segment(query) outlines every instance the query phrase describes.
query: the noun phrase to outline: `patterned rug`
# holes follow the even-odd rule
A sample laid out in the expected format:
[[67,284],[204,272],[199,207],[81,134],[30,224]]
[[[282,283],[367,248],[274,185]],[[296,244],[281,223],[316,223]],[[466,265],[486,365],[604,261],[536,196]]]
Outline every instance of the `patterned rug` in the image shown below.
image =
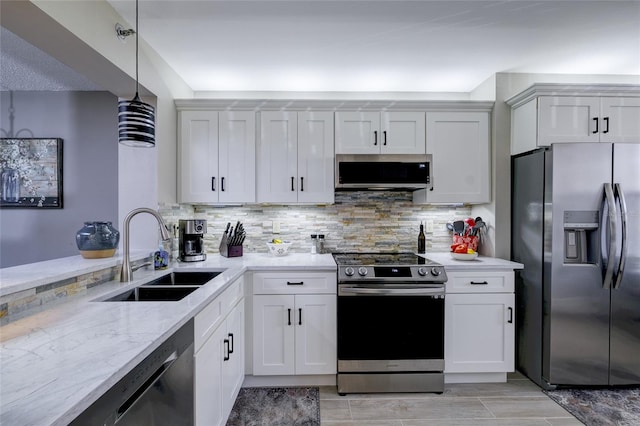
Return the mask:
[[236,400],[226,426],[320,426],[319,388],[290,387],[290,388],[242,388]]
[[548,396],[572,414],[583,423],[588,426],[640,426],[640,388],[621,388],[619,389],[564,389],[552,391],[544,391]]

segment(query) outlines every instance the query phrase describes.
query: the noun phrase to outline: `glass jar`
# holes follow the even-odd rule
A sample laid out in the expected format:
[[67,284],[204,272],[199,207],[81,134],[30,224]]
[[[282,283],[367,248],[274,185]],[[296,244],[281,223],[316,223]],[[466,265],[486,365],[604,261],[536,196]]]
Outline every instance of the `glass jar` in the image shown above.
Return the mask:
[[93,222],[85,222],[83,227],[76,233],[76,242],[82,256],[89,259],[96,258],[106,258],[114,255],[119,242],[119,231],[112,226],[112,222],[105,222],[95,221]]

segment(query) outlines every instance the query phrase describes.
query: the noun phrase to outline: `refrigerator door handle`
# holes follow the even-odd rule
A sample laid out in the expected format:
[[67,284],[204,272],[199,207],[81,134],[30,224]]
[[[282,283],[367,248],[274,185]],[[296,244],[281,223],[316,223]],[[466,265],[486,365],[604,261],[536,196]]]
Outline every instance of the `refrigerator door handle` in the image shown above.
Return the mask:
[[617,215],[613,190],[611,183],[604,183],[604,189],[605,197],[608,207],[607,218],[605,218],[603,214],[603,221],[608,218],[609,228],[609,233],[607,265],[603,281],[603,288],[610,289],[612,284],[615,261],[616,240],[617,224]]
[[614,185],[615,192],[614,195],[618,198],[620,207],[621,215],[620,214],[621,220],[622,238],[620,260],[613,288],[616,289],[620,287],[625,267],[627,247],[627,208],[624,193],[619,182]]

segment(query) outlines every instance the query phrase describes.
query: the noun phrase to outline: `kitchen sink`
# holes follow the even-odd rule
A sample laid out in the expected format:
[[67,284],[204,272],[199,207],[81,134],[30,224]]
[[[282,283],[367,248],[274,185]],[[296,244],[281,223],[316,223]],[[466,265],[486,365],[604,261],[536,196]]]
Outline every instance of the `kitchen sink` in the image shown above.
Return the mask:
[[219,275],[223,271],[209,272],[179,272],[175,271],[144,284],[145,286],[154,285],[188,286],[198,285],[202,285]]
[[108,299],[102,300],[106,302],[111,301],[118,302],[129,301],[133,302],[154,301],[177,301],[182,299],[208,282],[223,271],[209,272],[178,272],[174,271],[135,288],[121,293]]
[[150,286],[143,285],[119,294],[103,301],[107,302],[110,301],[121,302],[128,301],[132,302],[155,301],[177,301],[182,299],[200,287],[199,285],[185,286],[181,286],[177,287],[173,286],[158,285]]

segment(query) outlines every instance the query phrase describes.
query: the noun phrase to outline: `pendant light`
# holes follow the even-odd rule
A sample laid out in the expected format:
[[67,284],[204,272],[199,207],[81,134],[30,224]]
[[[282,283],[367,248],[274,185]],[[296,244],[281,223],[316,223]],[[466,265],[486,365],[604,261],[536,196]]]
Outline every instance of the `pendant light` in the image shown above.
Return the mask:
[[120,24],[116,24],[116,32],[119,38],[123,39],[130,34],[135,33],[136,41],[136,90],[134,98],[130,100],[120,100],[118,104],[118,121],[119,143],[130,146],[137,147],[149,147],[151,148],[155,146],[155,111],[153,106],[142,101],[139,96],[138,87],[138,0],[136,0],[136,20],[135,31],[129,30],[124,30]]

